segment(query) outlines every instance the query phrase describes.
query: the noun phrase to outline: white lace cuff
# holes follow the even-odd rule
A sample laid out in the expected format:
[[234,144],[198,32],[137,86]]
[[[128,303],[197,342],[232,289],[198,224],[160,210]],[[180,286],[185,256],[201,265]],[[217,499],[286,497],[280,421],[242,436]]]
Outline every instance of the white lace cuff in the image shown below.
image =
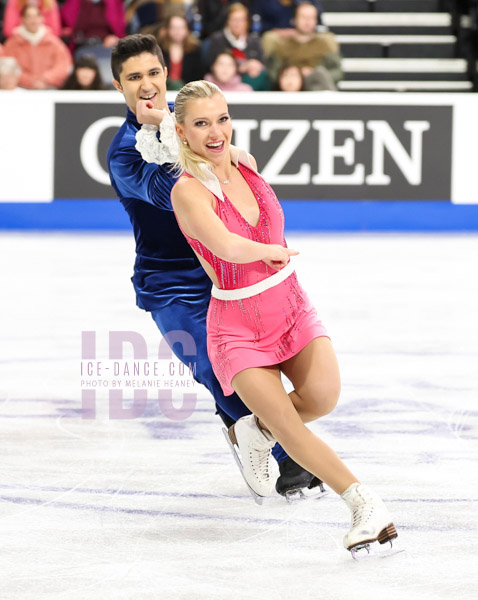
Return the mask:
[[136,143],[135,147],[146,162],[159,164],[170,163],[175,163],[178,157],[178,142],[173,117],[168,112],[163,119],[160,126],[160,131],[161,141],[157,137],[158,128],[154,125],[144,124],[136,134]]

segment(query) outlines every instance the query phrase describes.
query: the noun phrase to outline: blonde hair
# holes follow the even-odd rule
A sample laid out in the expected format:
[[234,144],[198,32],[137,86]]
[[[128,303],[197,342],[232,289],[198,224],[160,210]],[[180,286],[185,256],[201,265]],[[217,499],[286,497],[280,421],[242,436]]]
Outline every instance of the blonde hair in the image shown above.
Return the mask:
[[249,11],[248,9],[243,3],[239,2],[235,2],[229,6],[227,14],[227,18],[229,18],[231,14],[235,13],[236,12],[242,12],[246,13],[249,18]]
[[[187,109],[187,104],[189,101],[201,98],[209,98],[215,95],[219,95],[224,96],[222,92],[218,86],[211,82],[203,80],[189,82],[179,91],[176,97],[174,110],[176,121],[179,125],[183,125],[185,120]],[[204,166],[211,170],[213,165],[210,161],[192,151],[188,144],[184,144],[180,138],[179,143],[179,156],[174,166],[178,174],[187,172],[194,177],[200,179],[204,179]]]

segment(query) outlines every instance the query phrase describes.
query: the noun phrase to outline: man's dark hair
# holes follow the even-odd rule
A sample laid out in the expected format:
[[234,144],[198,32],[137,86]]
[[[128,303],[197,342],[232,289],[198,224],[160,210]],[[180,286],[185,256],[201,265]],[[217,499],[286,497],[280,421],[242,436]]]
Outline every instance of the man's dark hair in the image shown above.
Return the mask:
[[115,80],[120,82],[120,75],[123,63],[132,57],[137,56],[145,52],[152,54],[157,57],[163,68],[165,68],[165,61],[161,50],[156,39],[153,35],[133,34],[120,39],[112,50],[111,59],[111,69]]

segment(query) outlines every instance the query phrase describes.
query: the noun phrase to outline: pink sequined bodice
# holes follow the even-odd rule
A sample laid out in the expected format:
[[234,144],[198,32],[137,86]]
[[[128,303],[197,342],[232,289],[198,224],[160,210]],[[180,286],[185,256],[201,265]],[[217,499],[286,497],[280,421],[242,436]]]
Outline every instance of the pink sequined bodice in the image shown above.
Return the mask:
[[[284,218],[282,209],[273,190],[259,174],[239,162],[238,168],[251,189],[257,201],[259,208],[259,220],[257,226],[250,225],[224,194],[224,200],[216,198],[215,212],[230,232],[261,243],[286,245],[283,233],[284,229]],[[199,241],[184,234],[192,248],[212,266],[217,276],[220,289],[232,289],[245,287],[261,281],[277,271],[267,266],[263,261],[257,261],[245,264],[240,264],[228,262],[217,257]]]

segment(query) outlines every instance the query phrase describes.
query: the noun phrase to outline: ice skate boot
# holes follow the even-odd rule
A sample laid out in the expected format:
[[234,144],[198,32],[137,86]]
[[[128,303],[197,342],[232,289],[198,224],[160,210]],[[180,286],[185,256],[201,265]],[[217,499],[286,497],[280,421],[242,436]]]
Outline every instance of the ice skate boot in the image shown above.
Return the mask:
[[258,504],[262,504],[263,498],[270,494],[272,486],[270,474],[270,464],[271,450],[277,442],[270,433],[263,430],[258,424],[257,419],[253,414],[240,418],[228,431],[223,430],[245,481],[254,499]]
[[320,497],[327,493],[325,489],[322,481],[296,463],[292,458],[288,457],[279,463],[280,475],[276,482],[275,489],[280,495],[284,496],[287,502],[291,503],[297,500]]
[[[351,528],[344,538],[344,547],[350,551],[354,559],[359,560],[365,558],[390,555],[401,550],[393,548],[392,540],[398,535],[389,513],[380,497],[365,484],[353,483],[340,495],[352,512],[352,521]],[[389,546],[382,550],[380,546],[389,542]]]

